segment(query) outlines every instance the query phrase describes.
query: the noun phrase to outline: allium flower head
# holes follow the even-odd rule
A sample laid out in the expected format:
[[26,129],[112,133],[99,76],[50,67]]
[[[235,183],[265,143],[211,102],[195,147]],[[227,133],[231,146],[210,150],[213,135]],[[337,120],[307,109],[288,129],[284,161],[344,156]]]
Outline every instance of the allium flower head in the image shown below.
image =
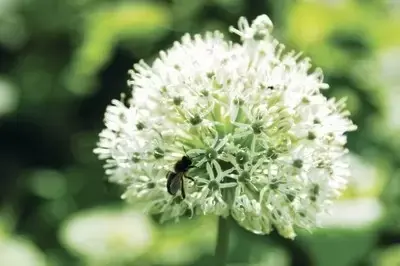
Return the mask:
[[[268,234],[274,227],[285,237],[291,238],[295,236],[294,227],[311,228],[317,225],[317,214],[326,211],[332,199],[339,195],[349,174],[347,164],[342,157],[347,151],[345,132],[356,128],[347,117],[344,102],[326,98],[320,91],[329,87],[323,81],[322,71],[318,69],[310,73],[311,64],[309,58],[301,59],[299,54],[284,52],[284,46],[271,36],[272,23],[266,15],[261,15],[250,24],[244,17],[240,18],[237,28],[231,27],[230,31],[240,36],[241,43],[228,42],[220,32],[208,32],[204,35],[185,35],[169,49],[161,52],[152,65],[140,62],[130,71],[131,79],[127,82],[132,88],[132,98],[114,101],[107,109],[105,116],[106,129],[102,131],[95,153],[106,161],[105,168],[110,180],[127,187],[123,197],[130,201],[144,204],[148,212],[153,214],[160,213],[162,220],[175,219],[188,214],[212,214],[224,216],[231,215],[242,227],[259,234]],[[166,191],[167,174],[186,153],[192,159],[193,167],[187,173],[194,181],[183,178],[187,197],[172,196]]]

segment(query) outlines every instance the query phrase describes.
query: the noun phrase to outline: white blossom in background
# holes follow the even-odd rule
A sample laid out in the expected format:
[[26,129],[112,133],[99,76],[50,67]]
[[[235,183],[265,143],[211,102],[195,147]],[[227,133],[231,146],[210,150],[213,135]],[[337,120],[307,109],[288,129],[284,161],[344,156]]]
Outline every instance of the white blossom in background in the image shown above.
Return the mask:
[[360,156],[353,153],[350,153],[346,156],[351,166],[352,166],[350,170],[351,176],[349,177],[346,190],[344,192],[348,198],[358,198],[371,197],[378,198],[382,193],[384,188],[387,181],[386,175],[381,169],[379,162],[379,160],[369,161]]
[[339,228],[356,229],[365,228],[376,225],[384,216],[384,208],[379,198],[386,182],[386,177],[376,162],[370,162],[355,154],[350,153],[346,156],[351,166],[351,175],[348,179],[347,188],[339,199],[334,202],[330,209],[330,213],[321,213],[319,217],[322,227],[327,228]]
[[[400,129],[400,123],[398,117],[400,113],[400,107],[397,102],[400,100],[400,77],[398,74],[398,70],[400,67],[400,49],[396,47],[397,48],[387,49],[381,52],[378,56],[378,64],[377,73],[378,79],[385,87],[385,89],[379,92],[382,93],[383,111],[383,117],[378,121],[380,122],[378,126],[380,131],[384,126],[387,130],[384,132],[389,135],[392,131],[394,136]],[[388,138],[393,138],[393,136],[388,136]]]
[[338,228],[355,229],[366,228],[370,226],[376,225],[383,217],[384,211],[383,206],[377,198],[368,197],[366,198],[360,198],[341,200],[336,201],[330,210],[332,214],[328,215],[324,214],[319,217],[322,224],[324,228]]
[[397,48],[388,49],[381,52],[378,56],[378,61],[377,63],[378,67],[377,72],[379,79],[379,81],[383,83],[386,87],[391,87],[398,86],[400,79],[398,74],[398,70],[400,67],[400,48],[396,47]]
[[[114,100],[105,113],[105,129],[101,132],[98,146],[94,151],[105,163],[106,173],[111,181],[127,187],[122,197],[131,202],[143,204],[147,212],[161,215],[161,220],[178,219],[182,216],[200,214],[230,215],[243,227],[257,234],[267,234],[275,228],[286,238],[295,237],[295,227],[310,229],[318,224],[316,217],[318,213],[325,212],[333,199],[337,197],[346,184],[346,180],[349,175],[348,165],[342,156],[347,153],[345,132],[357,129],[348,118],[344,100],[327,99],[321,92],[328,88],[320,68],[310,72],[311,66],[309,58],[301,59],[299,54],[284,51],[284,46],[271,36],[273,24],[266,15],[261,15],[250,24],[244,17],[240,18],[237,28],[231,27],[230,31],[238,35],[241,43],[226,41],[220,32],[208,32],[204,35],[185,35],[168,50],[161,52],[151,66],[142,61],[135,65],[128,83],[132,88],[131,97]],[[186,152],[193,160],[194,167],[188,173],[196,182],[185,179],[186,197],[168,195],[166,187],[166,175]]]
[[131,262],[144,253],[153,243],[153,229],[149,220],[141,213],[133,210],[103,209],[94,209],[94,210],[77,213],[65,222],[60,235],[62,243],[72,252],[85,260],[88,265],[116,265],[119,263],[126,263]]
[[4,236],[0,235],[0,265],[9,266],[7,265],[18,266],[45,266],[49,264],[47,264],[45,255],[33,243],[27,239],[21,237],[9,236]]

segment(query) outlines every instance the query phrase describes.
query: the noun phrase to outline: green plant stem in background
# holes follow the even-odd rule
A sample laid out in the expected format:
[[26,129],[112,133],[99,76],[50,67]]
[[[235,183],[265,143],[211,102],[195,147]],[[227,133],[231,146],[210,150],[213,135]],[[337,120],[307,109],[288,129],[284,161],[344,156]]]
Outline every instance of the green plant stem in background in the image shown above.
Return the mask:
[[225,266],[227,262],[227,258],[229,249],[229,245],[230,223],[230,219],[229,217],[225,218],[221,216],[218,218],[217,241],[216,245],[215,254],[216,266]]

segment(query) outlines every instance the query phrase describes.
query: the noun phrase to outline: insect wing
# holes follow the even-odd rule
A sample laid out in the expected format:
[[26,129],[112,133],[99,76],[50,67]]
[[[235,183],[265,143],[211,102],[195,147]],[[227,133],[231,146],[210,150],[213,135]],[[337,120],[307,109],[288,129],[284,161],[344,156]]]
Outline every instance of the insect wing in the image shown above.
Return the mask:
[[176,173],[170,172],[167,176],[167,190],[171,195],[175,195],[182,187],[182,181],[183,173]]

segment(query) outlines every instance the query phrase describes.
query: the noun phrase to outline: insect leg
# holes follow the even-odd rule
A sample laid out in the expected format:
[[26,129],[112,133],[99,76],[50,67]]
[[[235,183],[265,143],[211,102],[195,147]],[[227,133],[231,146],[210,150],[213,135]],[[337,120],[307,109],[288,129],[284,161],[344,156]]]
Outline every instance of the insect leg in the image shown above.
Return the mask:
[[195,181],[192,177],[185,175],[184,176],[184,177],[192,181],[192,182],[196,182]]
[[183,177],[181,177],[182,181],[181,179],[181,193],[182,199],[185,199],[186,196],[185,191]]

